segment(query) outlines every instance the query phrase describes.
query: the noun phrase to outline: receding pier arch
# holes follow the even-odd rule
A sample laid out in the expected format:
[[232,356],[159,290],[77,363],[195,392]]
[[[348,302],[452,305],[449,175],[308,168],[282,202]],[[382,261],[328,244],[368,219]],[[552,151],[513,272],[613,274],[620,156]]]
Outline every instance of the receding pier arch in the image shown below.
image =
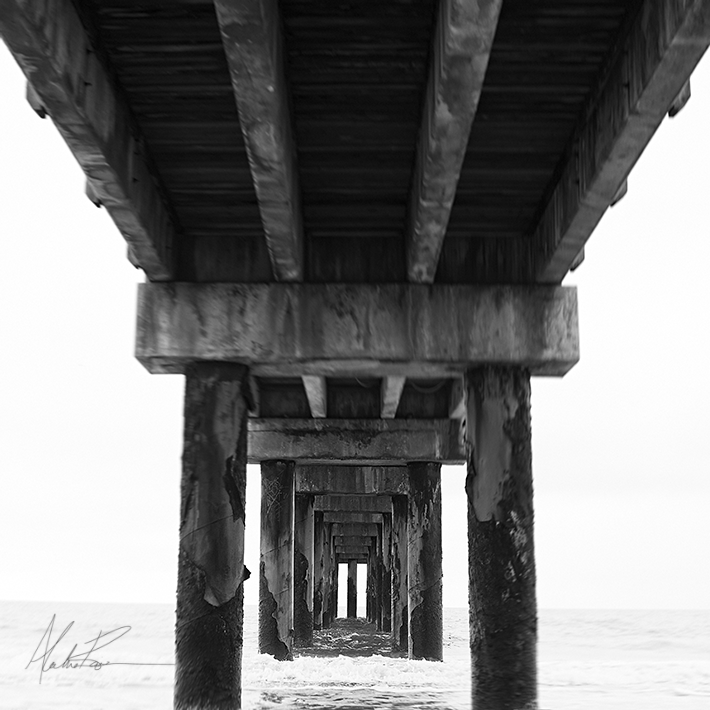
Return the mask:
[[27,77],[29,103],[40,116],[49,116],[85,173],[89,199],[109,212],[128,248],[128,259],[147,277],[138,290],[136,357],[151,373],[185,375],[184,429],[178,558],[175,700],[177,710],[235,708],[241,705],[242,597],[250,573],[244,566],[246,464],[260,464],[259,650],[285,661],[337,618],[337,593],[353,576],[339,574],[340,563],[367,577],[366,618],[413,658],[441,659],[441,507],[436,478],[444,463],[467,466],[472,703],[479,710],[537,706],[535,565],[533,539],[530,378],[566,375],[580,358],[576,288],[561,286],[568,271],[581,266],[587,242],[605,213],[626,191],[633,168],[667,114],[675,115],[688,102],[690,74],[710,44],[710,0],[581,0],[574,4],[447,0],[381,4],[215,0],[175,9],[168,3],[56,0],[0,0],[0,34]]

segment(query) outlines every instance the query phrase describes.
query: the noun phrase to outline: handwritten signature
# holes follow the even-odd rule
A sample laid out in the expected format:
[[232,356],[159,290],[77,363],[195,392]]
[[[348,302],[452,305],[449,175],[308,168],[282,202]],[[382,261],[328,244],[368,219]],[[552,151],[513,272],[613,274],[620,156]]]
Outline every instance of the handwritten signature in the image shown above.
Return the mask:
[[[110,665],[173,666],[173,663],[139,663],[117,662],[97,659],[93,654],[100,650],[105,648],[124,636],[131,630],[131,626],[122,626],[106,632],[102,631],[95,637],[85,642],[84,646],[90,645],[89,650],[77,652],[78,645],[74,644],[69,653],[63,658],[58,655],[57,648],[74,625],[73,621],[66,626],[54,642],[52,638],[56,619],[55,613],[43,634],[26,667],[27,670],[33,664],[39,664],[39,681],[41,685],[43,674],[51,670],[85,668],[99,670],[105,666]],[[52,660],[53,654],[57,660]]]

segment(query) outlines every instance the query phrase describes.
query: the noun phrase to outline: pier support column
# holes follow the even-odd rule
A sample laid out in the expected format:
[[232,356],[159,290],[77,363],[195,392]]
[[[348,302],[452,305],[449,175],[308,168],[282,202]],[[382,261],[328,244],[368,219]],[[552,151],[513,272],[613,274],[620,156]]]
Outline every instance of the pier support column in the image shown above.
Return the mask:
[[323,535],[323,544],[324,548],[323,557],[324,564],[323,577],[323,607],[322,628],[329,628],[335,616],[332,597],[333,593],[334,572],[335,562],[334,555],[331,543],[331,536],[332,524],[324,522]]
[[347,618],[357,618],[357,561],[351,559],[348,563],[347,596]]
[[410,659],[443,660],[442,548],[441,507],[441,465],[436,463],[409,463],[408,467],[410,475],[408,533],[408,550],[409,641],[408,650]]
[[243,582],[250,576],[243,564],[247,446],[247,401],[249,397],[246,366],[198,362],[187,367],[184,412],[184,444],[182,464],[180,546],[178,572],[174,703],[175,710],[224,710],[241,707],[241,671],[243,628]]
[[330,623],[332,624],[338,616],[339,577],[339,564],[334,549],[332,538],[331,537],[332,563],[331,571],[332,575],[331,596],[331,606]]
[[533,530],[530,397],[530,375],[521,368],[487,367],[470,371],[466,376],[467,407],[468,472],[466,482],[468,502],[470,637],[472,669],[472,702],[476,710],[524,710],[537,707],[536,652],[537,624]]
[[325,540],[324,536],[325,528],[325,524],[323,518],[323,513],[319,511],[314,513],[314,565],[313,572],[314,580],[313,603],[313,626],[314,630],[319,630],[323,628],[324,586],[324,577],[326,568],[325,557]]
[[308,647],[313,645],[313,566],[314,544],[314,496],[301,494],[295,496],[295,510],[294,571],[294,644],[299,647]]
[[394,649],[404,651],[408,650],[408,560],[407,527],[408,507],[407,496],[395,494],[392,499],[392,640]]
[[392,616],[392,610],[391,606],[392,602],[391,593],[392,580],[391,569],[391,536],[392,518],[391,514],[383,514],[381,545],[382,563],[382,599],[381,603],[382,615],[382,632],[391,632],[392,626],[391,622]]
[[266,461],[261,463],[261,518],[259,612],[259,652],[274,656],[278,660],[291,660],[293,643],[293,523],[294,517],[295,461]]

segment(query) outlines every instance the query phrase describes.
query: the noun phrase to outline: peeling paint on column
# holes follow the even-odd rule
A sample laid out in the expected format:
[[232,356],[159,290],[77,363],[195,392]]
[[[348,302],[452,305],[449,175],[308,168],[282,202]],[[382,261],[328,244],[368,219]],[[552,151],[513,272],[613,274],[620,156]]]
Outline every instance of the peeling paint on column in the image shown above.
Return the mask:
[[240,707],[241,675],[243,604],[243,582],[250,576],[243,563],[244,543],[246,472],[247,367],[213,363],[196,363],[187,369],[185,399],[185,426],[181,499],[181,518],[177,600],[175,709]]
[[473,705],[484,710],[496,710],[503,707],[513,710],[526,710],[537,707],[537,674],[536,663],[537,621],[533,532],[531,429],[529,372],[519,368],[488,367],[473,370],[467,374],[469,459],[466,486],[468,499],[470,580],[469,585]]
[[273,656],[278,660],[292,660],[293,633],[293,519],[295,462],[289,461],[268,461],[261,464],[262,478],[259,611],[259,651]]
[[433,660],[443,660],[442,551],[441,526],[441,495],[440,464],[428,463],[414,463],[408,465],[410,476],[410,491],[408,501],[408,540],[409,654],[410,658]]

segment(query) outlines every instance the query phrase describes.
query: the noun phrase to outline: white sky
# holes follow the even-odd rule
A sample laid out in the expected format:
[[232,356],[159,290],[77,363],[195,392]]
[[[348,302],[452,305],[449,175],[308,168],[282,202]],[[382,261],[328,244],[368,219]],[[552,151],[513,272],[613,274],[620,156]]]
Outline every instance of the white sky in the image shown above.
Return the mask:
[[[136,283],[143,278],[125,259],[125,245],[105,210],[97,210],[83,194],[84,176],[49,119],[41,121],[24,101],[24,78],[0,41],[0,243],[3,247],[0,286],[0,541],[0,599],[173,602],[176,581],[183,377],[149,375],[133,358]],[[533,427],[538,595],[540,607],[710,608],[709,530],[710,458],[710,386],[708,309],[710,292],[710,59],[693,76],[691,101],[677,118],[665,121],[631,175],[628,196],[605,216],[587,247],[587,262],[567,280],[579,287],[582,360],[563,380],[533,381]],[[465,500],[462,469],[444,470],[445,605],[467,605]],[[248,567],[258,571],[258,468],[249,467]],[[256,603],[258,580],[253,576],[246,589],[246,603]]]

